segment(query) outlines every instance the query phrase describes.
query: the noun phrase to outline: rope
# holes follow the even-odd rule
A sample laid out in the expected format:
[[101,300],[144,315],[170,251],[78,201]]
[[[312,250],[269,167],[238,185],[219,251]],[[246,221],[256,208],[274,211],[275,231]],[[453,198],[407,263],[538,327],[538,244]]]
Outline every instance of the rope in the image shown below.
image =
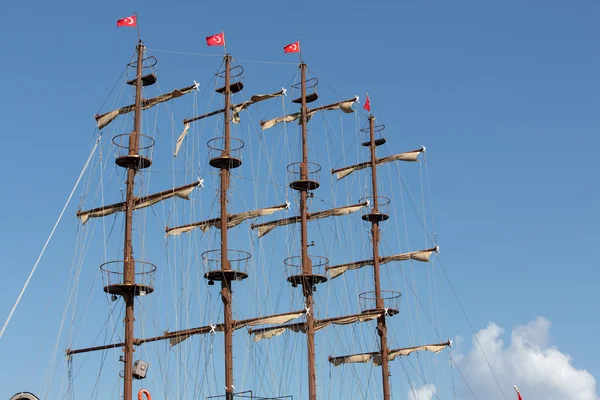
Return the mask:
[[62,210],[52,230],[39,255],[23,287],[5,322],[0,333],[0,339],[1,339],[23,295],[46,249],[72,198],[85,172],[102,137],[102,133],[101,132],[84,166]]

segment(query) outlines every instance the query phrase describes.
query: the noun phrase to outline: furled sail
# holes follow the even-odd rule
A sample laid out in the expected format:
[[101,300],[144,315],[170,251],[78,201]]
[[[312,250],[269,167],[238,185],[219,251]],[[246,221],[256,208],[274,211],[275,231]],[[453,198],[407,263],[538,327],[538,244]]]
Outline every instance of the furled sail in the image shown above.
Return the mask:
[[[140,339],[134,339],[134,345],[137,346],[147,343],[170,339],[170,346],[176,345],[193,335],[200,334],[207,334],[213,332],[223,332],[224,328],[224,324],[213,325],[206,326],[181,330],[170,332],[166,331],[164,335]],[[249,326],[254,326],[266,324],[283,324],[304,315],[307,312],[304,310],[253,318],[244,320],[233,321],[233,325],[234,329],[240,329]],[[73,350],[67,348],[67,355],[110,349],[125,346],[124,342],[104,345]]]
[[[289,209],[289,203],[281,205],[244,212],[236,214],[229,215],[227,224],[228,228],[234,227],[246,220],[263,216],[270,215],[278,210]],[[172,235],[177,235],[191,231],[195,228],[200,228],[204,233],[213,227],[220,229],[221,218],[214,218],[207,220],[198,222],[182,226],[170,228],[166,228],[166,232],[167,236]]]
[[[414,162],[418,160],[419,155],[425,151],[425,147],[420,147],[422,148],[389,156],[377,159],[376,162],[376,166],[395,161],[401,161]],[[342,179],[350,174],[355,171],[363,169],[372,166],[370,161],[338,169],[332,170],[332,173],[335,173],[338,180]]]
[[[307,222],[332,216],[339,216],[346,215],[353,213],[366,206],[368,206],[368,202],[364,202],[344,207],[340,207],[328,210],[307,214]],[[258,236],[261,237],[272,231],[275,227],[287,225],[300,222],[301,220],[301,216],[295,216],[289,218],[251,225],[251,229],[258,229]]]
[[[405,253],[398,254],[390,256],[382,257],[379,260],[380,264],[384,264],[395,261],[405,261],[410,259],[423,262],[428,262],[432,253],[439,251],[439,247],[437,246],[433,248]],[[353,270],[361,268],[368,265],[373,265],[373,259],[354,262],[326,267],[325,269],[328,274],[330,279],[336,278],[344,273],[348,270]]]
[[[380,311],[375,310],[357,314],[337,317],[314,321],[315,332],[333,324],[336,325],[346,325],[358,322],[363,322],[372,320],[377,318],[383,313]],[[283,325],[279,325],[271,327],[250,330],[247,332],[253,336],[253,340],[257,342],[263,339],[268,339],[282,334],[287,330],[297,333],[306,333],[306,322],[298,323]]]
[[[195,187],[203,185],[203,180],[198,179],[198,181],[193,183],[146,196],[137,198],[134,201],[134,209],[141,209],[155,204],[163,200],[173,197],[178,197],[187,200],[189,195]],[[77,215],[85,225],[89,218],[103,217],[117,212],[121,212],[125,211],[126,206],[125,202],[118,203],[84,211],[78,211]]]
[[[310,109],[307,110],[307,121],[311,119],[313,115],[319,111],[331,110],[335,110],[340,109],[346,113],[352,113],[355,111],[351,108],[354,102],[358,101],[358,97],[331,104]],[[284,122],[288,123],[299,119],[301,112],[295,113],[279,117],[269,120],[260,122],[261,127],[262,131],[268,129],[280,123]]]
[[[233,325],[234,331],[245,327],[269,324],[283,324],[304,315],[306,311],[296,311],[294,312],[286,313],[243,320],[233,321]],[[177,345],[191,336],[197,334],[205,334],[213,332],[224,332],[224,324],[216,324],[218,325],[213,325],[167,333],[164,336],[165,339],[170,338],[170,346]]]
[[[371,353],[366,353],[335,357],[329,357],[329,361],[335,366],[350,363],[364,363],[371,362],[376,366],[381,366],[382,363],[381,352],[373,352]],[[418,351],[429,351],[435,353],[439,353],[444,349],[452,346],[452,341],[448,341],[444,343],[426,345],[396,349],[388,351],[388,359],[392,361],[399,356],[407,356],[412,353]]]
[[[145,110],[150,108],[156,105],[182,96],[191,92],[199,87],[198,83],[194,81],[194,85],[189,86],[181,89],[176,89],[169,93],[157,96],[146,100],[147,99],[142,100],[142,109]],[[134,111],[135,107],[135,103],[107,113],[95,116],[97,123],[98,129],[102,129],[120,115]]]
[[[260,94],[251,96],[249,100],[232,106],[232,122],[237,125],[240,121],[239,113],[247,108],[251,105],[259,102],[277,97],[284,96],[287,90],[283,88],[280,91],[269,94]],[[190,127],[190,123],[198,120],[225,112],[225,108],[219,110],[213,111],[203,115],[184,120],[184,129],[178,138],[176,144],[176,148],[174,153],[174,157],[177,156],[182,143],[186,136]]]

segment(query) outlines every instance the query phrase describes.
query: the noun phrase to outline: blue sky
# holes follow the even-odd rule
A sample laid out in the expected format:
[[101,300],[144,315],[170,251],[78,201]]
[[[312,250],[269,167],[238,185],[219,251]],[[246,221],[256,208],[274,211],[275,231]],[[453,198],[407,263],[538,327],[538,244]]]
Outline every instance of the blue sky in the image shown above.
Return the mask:
[[[471,352],[472,329],[493,336],[494,326],[503,327],[506,353],[499,352],[497,360],[528,350],[510,337],[511,332],[536,332],[527,337],[541,353],[555,350],[571,356],[570,365],[600,378],[596,350],[590,350],[599,327],[597,289],[599,260],[594,251],[600,238],[598,137],[600,101],[598,3],[593,1],[562,2],[508,1],[493,4],[473,1],[441,2],[302,2],[302,6],[279,1],[213,3],[183,2],[152,2],[108,2],[101,6],[74,2],[8,2],[0,18],[0,45],[3,55],[2,146],[5,150],[0,165],[4,175],[2,203],[5,237],[1,244],[4,289],[0,295],[0,318],[4,321],[84,163],[95,137],[93,118],[134,51],[136,31],[115,28],[115,21],[137,11],[142,37],[151,54],[159,57],[161,91],[189,85],[194,78],[205,86],[220,62],[217,57],[197,57],[159,51],[221,55],[219,49],[206,48],[203,37],[225,30],[229,51],[245,66],[248,91],[269,92],[287,84],[295,74],[297,57],[283,54],[280,48],[300,38],[308,67],[343,98],[370,92],[373,112],[387,128],[388,152],[428,146],[427,167],[441,261],[469,319],[468,324],[442,272],[436,272],[445,336],[465,339],[455,350],[468,372],[477,361]],[[51,315],[62,310],[77,226],[73,201],[5,335],[0,340],[0,397],[6,398],[36,381],[26,370],[44,346],[14,350],[28,343],[20,332],[37,344]],[[495,371],[511,385],[522,380],[530,391],[524,400],[548,398],[536,384],[506,371],[500,360]],[[176,136],[182,119],[191,108],[191,98],[172,106]],[[495,385],[481,385],[479,394],[488,390],[489,399],[503,398]],[[511,386],[505,387],[506,398],[512,398]]]

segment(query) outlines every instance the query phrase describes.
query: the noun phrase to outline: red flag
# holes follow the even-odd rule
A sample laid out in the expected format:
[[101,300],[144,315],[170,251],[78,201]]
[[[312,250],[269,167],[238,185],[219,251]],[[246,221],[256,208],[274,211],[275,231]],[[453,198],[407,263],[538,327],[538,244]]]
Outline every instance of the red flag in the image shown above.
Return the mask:
[[117,22],[117,27],[136,27],[137,23],[137,19],[136,15],[135,15],[120,19]]
[[221,33],[206,37],[206,42],[208,46],[224,46],[225,41],[224,36],[224,32],[221,32]]
[[367,92],[366,99],[366,100],[364,104],[363,108],[369,112],[371,112],[370,101],[368,94]]
[[515,384],[514,388],[518,396],[518,400],[523,400],[520,394],[518,387]]
[[300,52],[300,42],[298,41],[293,43],[292,43],[285,46],[284,48],[284,52],[287,53],[295,53]]

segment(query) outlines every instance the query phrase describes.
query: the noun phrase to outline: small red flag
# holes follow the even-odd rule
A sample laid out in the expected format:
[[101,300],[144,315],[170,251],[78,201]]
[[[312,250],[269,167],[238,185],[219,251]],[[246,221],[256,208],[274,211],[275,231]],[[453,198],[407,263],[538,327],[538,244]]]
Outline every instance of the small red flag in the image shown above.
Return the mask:
[[520,394],[520,392],[517,386],[515,384],[514,388],[518,396],[518,400],[523,400]]
[[364,104],[363,108],[369,112],[371,112],[370,101],[368,93],[366,96],[366,100]]
[[224,32],[221,32],[221,33],[206,37],[206,42],[208,46],[224,46],[224,41],[225,43],[224,36]]
[[120,18],[117,22],[117,27],[136,27],[137,23],[137,17],[134,15],[121,19]]
[[292,43],[285,46],[284,48],[284,52],[287,53],[295,53],[300,52],[300,42],[298,41],[293,43]]

